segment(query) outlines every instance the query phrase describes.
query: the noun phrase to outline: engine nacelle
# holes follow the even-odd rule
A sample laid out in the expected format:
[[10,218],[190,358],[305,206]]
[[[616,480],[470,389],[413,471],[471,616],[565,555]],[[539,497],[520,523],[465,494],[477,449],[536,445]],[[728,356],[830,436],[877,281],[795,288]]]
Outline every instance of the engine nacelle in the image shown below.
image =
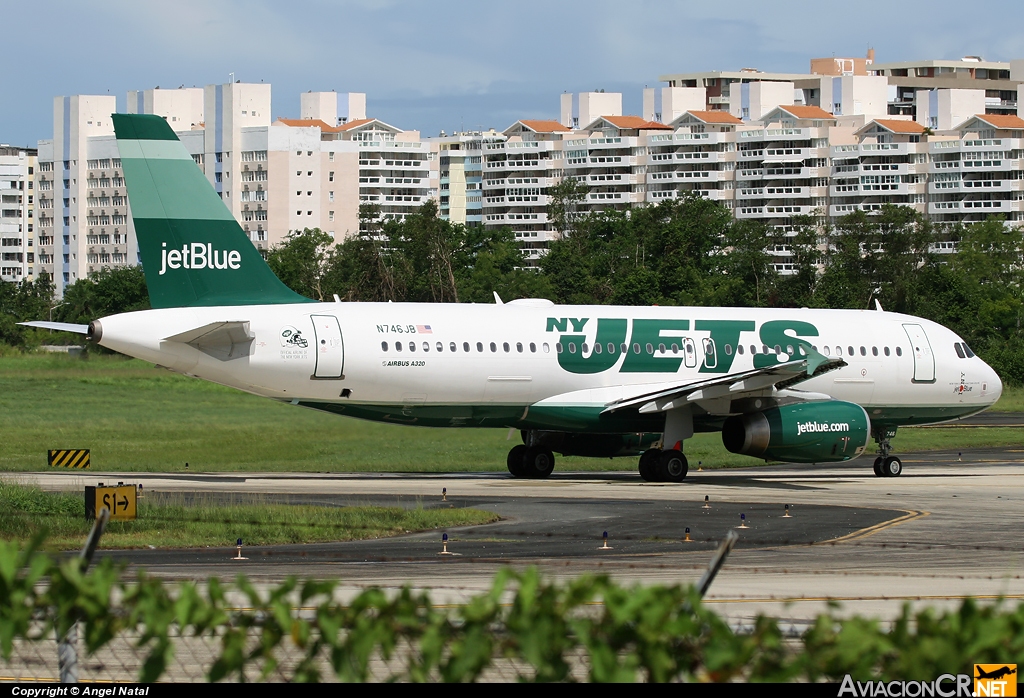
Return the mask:
[[857,404],[840,401],[814,401],[787,405],[729,418],[725,421],[722,431],[723,444],[730,452],[779,461],[805,463],[846,461],[860,456],[869,442],[871,430],[869,417],[865,410]]

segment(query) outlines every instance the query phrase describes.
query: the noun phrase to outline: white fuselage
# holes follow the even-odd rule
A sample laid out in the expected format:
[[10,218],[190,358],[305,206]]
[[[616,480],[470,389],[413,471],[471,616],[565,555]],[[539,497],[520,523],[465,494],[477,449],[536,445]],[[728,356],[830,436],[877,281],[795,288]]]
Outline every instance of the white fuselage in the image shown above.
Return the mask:
[[[407,406],[454,405],[528,405],[573,394],[573,400],[597,404],[637,393],[637,386],[693,381],[752,369],[757,361],[778,361],[776,346],[787,359],[798,338],[830,358],[841,357],[848,365],[800,384],[798,388],[859,404],[871,414],[910,424],[943,421],[979,411],[995,403],[1003,389],[998,375],[979,358],[960,357],[956,344],[963,342],[952,331],[924,319],[882,311],[673,307],[559,306],[530,299],[501,305],[384,303],[346,303],[176,308],[133,312],[102,319],[101,345],[179,372],[268,397],[303,402]],[[224,360],[171,337],[216,322],[247,322],[251,340],[240,357]],[[767,322],[808,327],[800,337],[766,346]],[[566,370],[571,349],[573,359],[599,359],[608,367],[591,373]],[[599,321],[610,318],[607,326],[624,328],[611,342],[600,341],[602,357],[594,357]],[[637,329],[653,320],[675,325],[673,329],[656,330],[654,342]],[[717,333],[706,328],[715,322],[743,329]]]

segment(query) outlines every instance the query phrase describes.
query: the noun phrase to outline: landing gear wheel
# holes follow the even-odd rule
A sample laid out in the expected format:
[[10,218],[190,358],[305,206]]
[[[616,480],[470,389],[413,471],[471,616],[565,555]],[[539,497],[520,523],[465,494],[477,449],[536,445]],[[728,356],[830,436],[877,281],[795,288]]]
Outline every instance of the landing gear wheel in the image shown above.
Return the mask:
[[883,457],[878,457],[874,460],[873,469],[874,475],[877,477],[883,477],[885,474],[882,469],[884,461]]
[[885,459],[882,467],[883,473],[885,477],[897,477],[901,475],[902,471],[902,462],[898,457],[890,456]]
[[520,444],[512,448],[509,452],[507,458],[507,467],[510,473],[515,477],[519,478],[526,477],[525,460],[527,449],[525,445]]
[[659,479],[666,482],[682,482],[686,476],[688,471],[688,466],[687,459],[680,450],[666,450],[661,453],[658,460],[658,470]]
[[554,469],[555,459],[551,450],[540,446],[535,446],[526,448],[524,459],[524,469],[526,477],[542,479],[548,477]]
[[661,451],[657,449],[649,449],[640,456],[639,463],[639,473],[642,479],[648,482],[654,482],[658,481],[657,464]]

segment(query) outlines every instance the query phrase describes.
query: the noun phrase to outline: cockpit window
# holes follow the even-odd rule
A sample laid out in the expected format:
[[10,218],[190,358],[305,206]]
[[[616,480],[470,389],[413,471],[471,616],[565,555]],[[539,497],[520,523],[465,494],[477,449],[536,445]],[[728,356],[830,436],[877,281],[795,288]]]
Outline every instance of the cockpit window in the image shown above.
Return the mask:
[[961,359],[966,358],[966,355],[960,343],[954,343],[954,347],[957,354]]
[[963,343],[963,347],[966,354],[968,358],[974,358],[975,354],[969,347],[966,343]]

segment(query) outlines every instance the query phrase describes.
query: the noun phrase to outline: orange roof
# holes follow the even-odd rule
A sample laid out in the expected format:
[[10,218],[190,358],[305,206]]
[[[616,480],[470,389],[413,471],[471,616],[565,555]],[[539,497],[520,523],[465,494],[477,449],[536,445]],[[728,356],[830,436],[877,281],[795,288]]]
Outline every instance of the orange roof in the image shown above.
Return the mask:
[[601,118],[621,129],[661,130],[673,130],[670,126],[658,122],[648,121],[640,117],[634,116],[602,116]]
[[376,119],[368,118],[366,119],[357,119],[338,126],[331,130],[335,132],[342,132],[370,123]]
[[979,114],[977,118],[998,129],[1024,129],[1024,120],[1015,115]]
[[780,105],[779,108],[796,117],[802,119],[836,119],[833,114],[825,111],[819,107],[814,106],[792,105]]
[[571,130],[563,125],[559,122],[554,120],[519,120],[519,122],[534,132],[540,132],[544,133],[553,132],[567,132]]
[[325,122],[318,119],[294,119],[278,118],[278,122],[290,127],[306,128],[311,127],[317,127],[324,131],[333,131],[334,129]]
[[743,123],[741,119],[725,111],[720,110],[714,111],[699,111],[691,110],[686,112],[699,120],[706,123],[737,124]]
[[316,127],[320,128],[322,132],[334,133],[343,132],[370,122],[375,119],[362,119],[356,120],[337,126],[331,126],[322,120],[318,119],[294,119],[278,118],[278,122],[290,127]]
[[894,133],[903,133],[919,135],[925,132],[925,127],[915,121],[904,120],[877,119],[873,122]]

